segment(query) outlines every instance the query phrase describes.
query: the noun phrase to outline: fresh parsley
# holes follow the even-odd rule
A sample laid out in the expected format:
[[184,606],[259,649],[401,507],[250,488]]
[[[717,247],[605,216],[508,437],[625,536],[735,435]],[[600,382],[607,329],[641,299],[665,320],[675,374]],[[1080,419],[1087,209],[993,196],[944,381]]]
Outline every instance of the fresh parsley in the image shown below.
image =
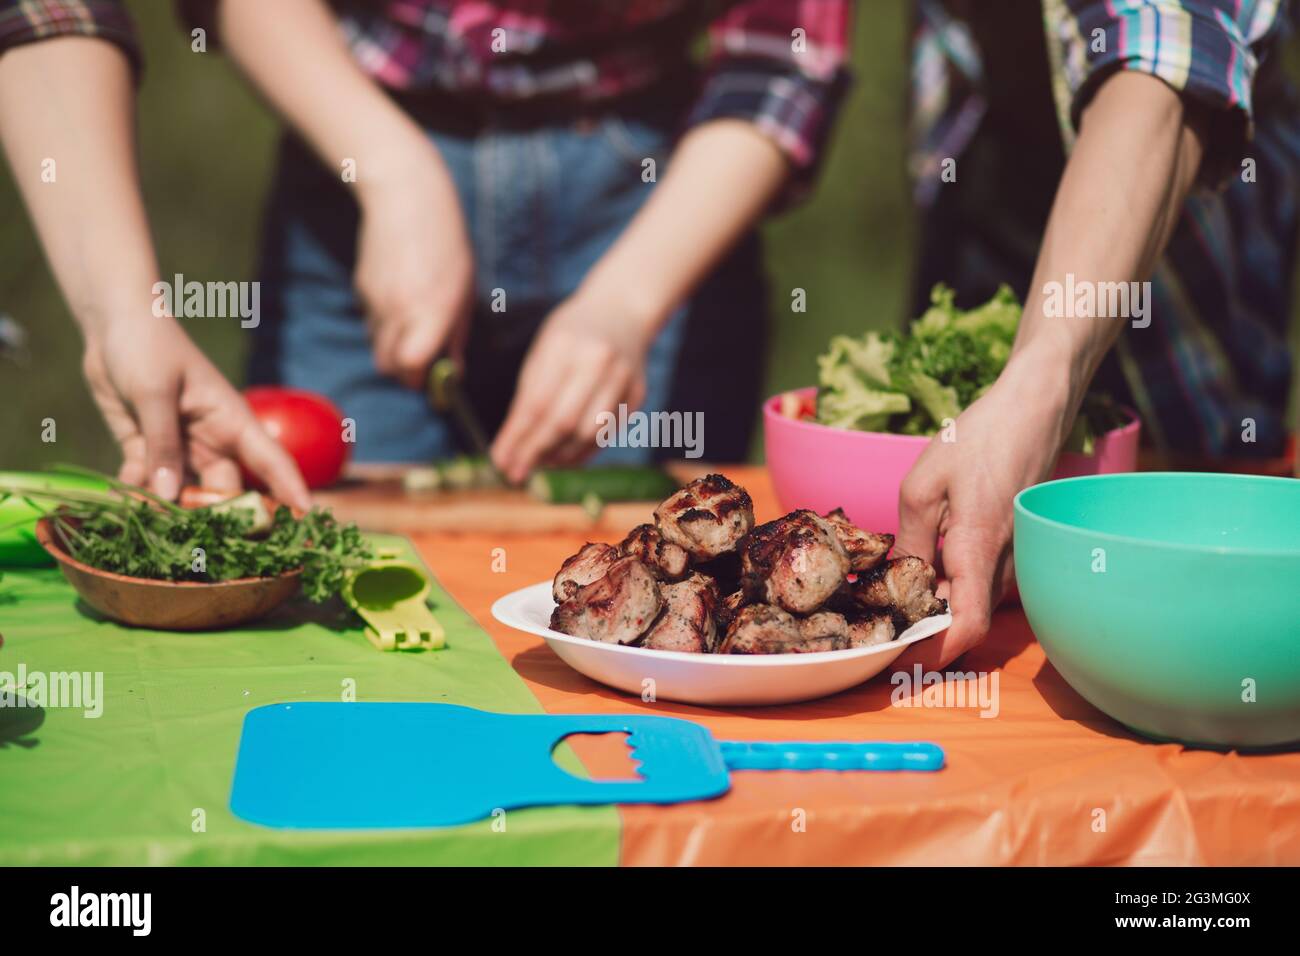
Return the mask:
[[168,581],[220,582],[242,578],[275,576],[300,568],[303,594],[317,604],[340,592],[348,573],[374,557],[355,524],[340,525],[327,509],[315,509],[297,518],[281,504],[265,526],[254,509],[216,505],[187,510],[138,488],[105,478],[108,490],[7,488],[0,483],[0,501],[13,495],[50,514],[57,539],[73,558],[89,566],[134,577]]

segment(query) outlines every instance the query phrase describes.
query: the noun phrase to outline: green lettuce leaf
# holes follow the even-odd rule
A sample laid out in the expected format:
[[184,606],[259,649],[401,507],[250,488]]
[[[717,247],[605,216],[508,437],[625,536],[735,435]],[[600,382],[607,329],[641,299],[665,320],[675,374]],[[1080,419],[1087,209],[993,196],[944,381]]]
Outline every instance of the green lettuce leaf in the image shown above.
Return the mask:
[[827,352],[818,358],[821,386],[833,388],[833,384],[844,381],[843,374],[856,372],[868,383],[884,389],[891,388],[891,375],[889,369],[896,347],[893,341],[876,332],[870,332],[860,338],[841,335],[833,337]]
[[859,381],[844,389],[823,390],[819,393],[817,407],[817,418],[821,423],[836,427],[865,431],[881,431],[887,428],[891,416],[910,412],[913,404],[906,394],[870,388]]
[[[860,336],[833,336],[825,353],[818,358],[819,384],[816,419],[826,425],[868,431],[888,431],[902,434],[933,435],[946,419],[954,418],[989,389],[1007,365],[1022,309],[1013,291],[1003,284],[989,301],[968,311],[956,307],[954,291],[941,283],[932,289],[930,305],[904,335],[871,331]],[[1105,399],[1090,397],[1085,402],[1067,448],[1091,452],[1096,437],[1126,421],[1126,415]]]
[[915,372],[908,377],[909,393],[928,414],[935,431],[948,419],[955,419],[962,409],[957,390],[951,386],[944,385],[927,374]]
[[818,420],[824,424],[863,430],[887,430],[910,434],[934,434],[945,419],[954,418],[991,384],[1005,366],[1014,337],[1020,309],[1013,293],[1004,285],[990,301],[972,311],[957,309],[953,290],[941,284],[932,289],[930,308],[910,325],[907,336],[873,331],[860,336],[833,336],[825,353],[818,358],[819,376]]

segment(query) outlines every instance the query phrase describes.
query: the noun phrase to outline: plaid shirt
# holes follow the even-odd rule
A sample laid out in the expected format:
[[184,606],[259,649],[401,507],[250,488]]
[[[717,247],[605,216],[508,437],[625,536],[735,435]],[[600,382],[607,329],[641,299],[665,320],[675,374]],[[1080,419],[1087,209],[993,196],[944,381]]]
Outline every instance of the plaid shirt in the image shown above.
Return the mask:
[[0,52],[17,45],[67,35],[98,37],[111,41],[124,49],[137,69],[140,62],[132,21],[119,0],[0,0]]
[[[1300,109],[1271,52],[1287,25],[1286,0],[1040,0],[1041,28],[1030,25],[1025,42],[1046,40],[1048,76],[1064,151],[1073,144],[1082,111],[1103,79],[1121,69],[1151,74],[1212,113],[1214,120],[1202,172],[1203,185],[1186,202],[1178,228],[1152,279],[1152,325],[1145,329],[1126,328],[1102,372],[1100,384],[1139,408],[1149,438],[1168,451],[1235,457],[1270,457],[1282,454],[1286,440],[1285,413],[1292,367],[1287,342],[1300,189]],[[919,0],[913,36],[911,168],[916,203],[942,224],[940,242],[960,249],[946,260],[971,263],[971,276],[949,275],[950,282],[975,284],[991,268],[1026,291],[1041,238],[1042,221],[1007,215],[1024,183],[1002,182],[995,189],[966,177],[956,226],[951,213],[938,214],[958,186],[942,183],[942,161],[982,147],[982,124],[993,108],[974,29],[977,6],[957,0]],[[996,218],[1001,232],[993,241],[979,222]],[[1252,160],[1253,179],[1242,174],[1245,159]],[[1254,422],[1254,442],[1242,438]]]
[[723,117],[746,118],[771,138],[800,170],[812,167],[819,155],[847,79],[846,63],[851,0],[481,0],[390,0],[374,3],[341,1],[333,3],[357,61],[383,85],[400,90],[432,89],[511,102],[541,97],[597,102],[636,92],[689,70],[690,47],[698,34],[708,33],[708,68],[687,122],[690,126]]
[[[705,74],[685,124],[689,126],[724,117],[746,119],[771,138],[791,161],[803,183],[810,179],[848,82],[847,49],[852,0],[475,0],[332,0],[342,30],[361,68],[386,87],[403,91],[434,90],[485,99],[518,102],[536,98],[591,103],[609,101],[688,74],[695,37],[707,33],[709,50]],[[117,0],[0,0],[0,48],[62,34],[100,36],[120,44],[138,63],[138,53],[128,16]],[[212,29],[211,0],[180,0],[187,21]]]

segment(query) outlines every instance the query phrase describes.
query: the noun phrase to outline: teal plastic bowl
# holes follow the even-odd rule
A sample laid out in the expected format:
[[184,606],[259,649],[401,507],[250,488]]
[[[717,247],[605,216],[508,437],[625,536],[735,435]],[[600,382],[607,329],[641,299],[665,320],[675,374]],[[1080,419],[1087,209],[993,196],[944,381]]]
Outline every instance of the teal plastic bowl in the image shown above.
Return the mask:
[[1124,725],[1145,736],[1216,748],[1272,748],[1300,743],[1300,480],[1201,473],[1143,473],[1090,476],[1049,482],[1026,489],[1015,498],[1015,560],[1018,588],[1030,625],[1058,673],[1085,699]]

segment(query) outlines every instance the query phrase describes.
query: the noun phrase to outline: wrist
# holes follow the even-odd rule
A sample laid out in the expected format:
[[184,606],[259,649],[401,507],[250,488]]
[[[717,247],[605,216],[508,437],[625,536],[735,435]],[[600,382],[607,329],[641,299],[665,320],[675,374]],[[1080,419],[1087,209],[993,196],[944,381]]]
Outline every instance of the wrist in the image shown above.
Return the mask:
[[176,323],[171,311],[154,292],[159,279],[128,290],[121,290],[87,298],[81,302],[71,302],[70,307],[76,322],[88,342],[99,342],[111,336],[132,336],[146,323]]
[[1056,318],[1045,314],[1041,297],[1031,295],[1027,301],[1008,365],[1016,365],[1019,374],[1028,379],[1037,378],[1039,387],[1061,397],[1071,406],[1077,408],[1121,327],[1119,320],[1102,317]]
[[632,333],[647,346],[672,312],[674,306],[650,276],[620,276],[615,270],[603,269],[598,263],[573,295],[584,304],[588,313],[605,316],[623,334]]
[[1080,380],[1074,356],[1066,355],[1043,344],[1032,344],[1014,351],[994,386],[1011,397],[1012,405],[1027,414],[1040,416],[1045,426],[1050,428],[1059,445],[1063,444],[1070,432],[1088,382]]
[[437,149],[418,128],[400,129],[373,143],[373,149],[353,158],[356,164],[354,186],[359,203],[366,208],[397,202],[406,204],[423,195],[456,194],[450,176]]

